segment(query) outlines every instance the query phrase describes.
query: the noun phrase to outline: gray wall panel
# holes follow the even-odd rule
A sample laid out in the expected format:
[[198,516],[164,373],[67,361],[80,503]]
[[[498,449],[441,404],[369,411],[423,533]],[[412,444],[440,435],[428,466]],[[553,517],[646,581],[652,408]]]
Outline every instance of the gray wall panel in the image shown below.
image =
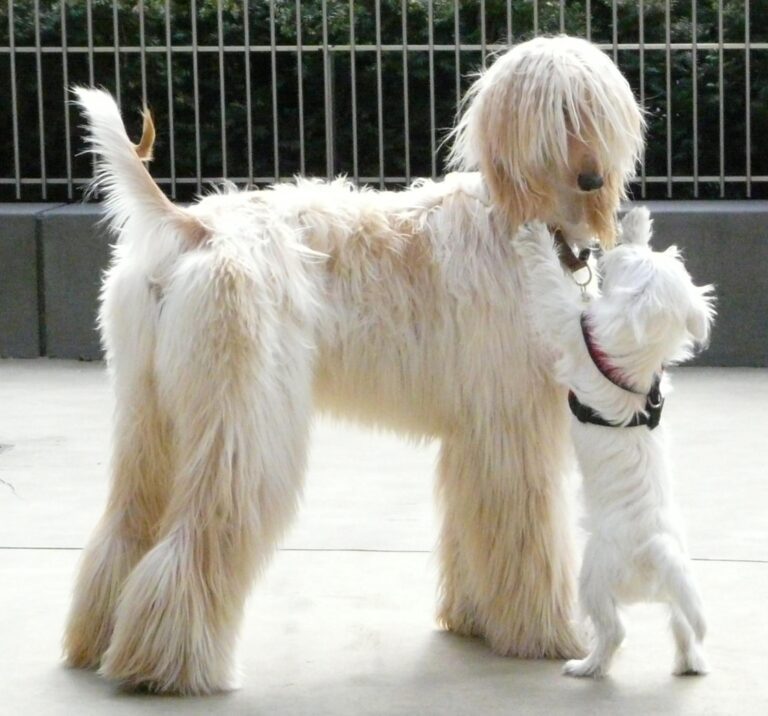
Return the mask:
[[[0,356],[28,357],[40,354],[38,335],[42,336],[44,353],[50,357],[96,359],[103,356],[95,326],[100,283],[109,259],[110,238],[103,226],[96,226],[101,214],[98,205],[34,205],[12,204],[0,206]],[[697,365],[768,366],[768,202],[760,201],[704,202],[647,202],[654,219],[656,249],[675,243],[684,250],[687,266],[697,283],[715,283],[718,300],[718,317],[709,350],[694,359]],[[38,305],[38,297],[43,297],[42,312]]]
[[103,272],[108,263],[110,239],[105,229],[97,224],[101,216],[100,207],[92,205],[69,205],[45,213],[41,219],[40,233],[43,256],[44,282],[45,339],[48,356],[56,358],[71,358],[88,360],[99,359],[102,355],[96,325],[98,298]]
[[0,209],[0,357],[38,357],[41,353],[39,320],[40,309],[38,298],[38,266],[37,217],[43,212],[51,208],[51,204],[1,204]]

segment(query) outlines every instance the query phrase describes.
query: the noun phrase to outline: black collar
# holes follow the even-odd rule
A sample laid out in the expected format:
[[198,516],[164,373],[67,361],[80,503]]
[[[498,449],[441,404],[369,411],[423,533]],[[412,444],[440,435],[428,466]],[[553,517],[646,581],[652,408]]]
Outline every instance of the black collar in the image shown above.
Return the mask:
[[623,378],[617,368],[611,364],[606,354],[596,346],[592,338],[585,312],[581,317],[582,332],[587,350],[593,362],[602,375],[613,384],[622,389],[635,394],[647,396],[644,411],[635,414],[629,423],[613,423],[606,420],[596,411],[580,402],[573,391],[569,391],[569,405],[572,413],[580,422],[609,427],[631,427],[646,426],[651,430],[657,427],[659,423],[664,402],[660,389],[661,373],[655,375],[650,392],[646,394],[633,389]]

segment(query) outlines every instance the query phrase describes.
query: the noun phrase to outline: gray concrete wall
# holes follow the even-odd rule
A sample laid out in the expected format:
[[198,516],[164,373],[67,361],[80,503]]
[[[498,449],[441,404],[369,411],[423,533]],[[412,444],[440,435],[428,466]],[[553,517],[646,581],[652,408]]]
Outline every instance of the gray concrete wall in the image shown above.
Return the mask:
[[[59,358],[98,359],[102,355],[95,326],[99,286],[108,261],[110,239],[104,227],[98,225],[101,214],[99,205],[0,204],[0,357],[31,357],[42,355]],[[662,248],[674,243],[683,249],[688,267],[697,283],[715,283],[718,299],[718,318],[709,350],[695,360],[697,365],[768,366],[768,201],[725,201],[721,202],[648,202],[655,221],[655,247]]]

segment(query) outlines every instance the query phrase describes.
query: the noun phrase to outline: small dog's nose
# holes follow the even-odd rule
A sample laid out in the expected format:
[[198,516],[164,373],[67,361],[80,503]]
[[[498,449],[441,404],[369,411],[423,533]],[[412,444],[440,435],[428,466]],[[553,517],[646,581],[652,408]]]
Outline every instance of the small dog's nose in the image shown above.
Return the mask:
[[598,174],[590,173],[583,173],[578,175],[577,180],[579,188],[583,191],[593,191],[601,188],[604,183],[603,177]]

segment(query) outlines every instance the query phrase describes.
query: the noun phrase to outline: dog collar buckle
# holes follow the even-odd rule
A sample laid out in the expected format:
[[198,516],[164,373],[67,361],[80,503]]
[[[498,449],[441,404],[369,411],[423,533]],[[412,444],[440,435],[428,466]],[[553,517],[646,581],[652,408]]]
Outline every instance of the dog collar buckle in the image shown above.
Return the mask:
[[646,402],[645,411],[647,415],[647,424],[650,430],[656,428],[659,424],[663,407],[665,402],[660,390],[660,385],[661,377],[658,373],[655,378],[651,389],[647,397]]

